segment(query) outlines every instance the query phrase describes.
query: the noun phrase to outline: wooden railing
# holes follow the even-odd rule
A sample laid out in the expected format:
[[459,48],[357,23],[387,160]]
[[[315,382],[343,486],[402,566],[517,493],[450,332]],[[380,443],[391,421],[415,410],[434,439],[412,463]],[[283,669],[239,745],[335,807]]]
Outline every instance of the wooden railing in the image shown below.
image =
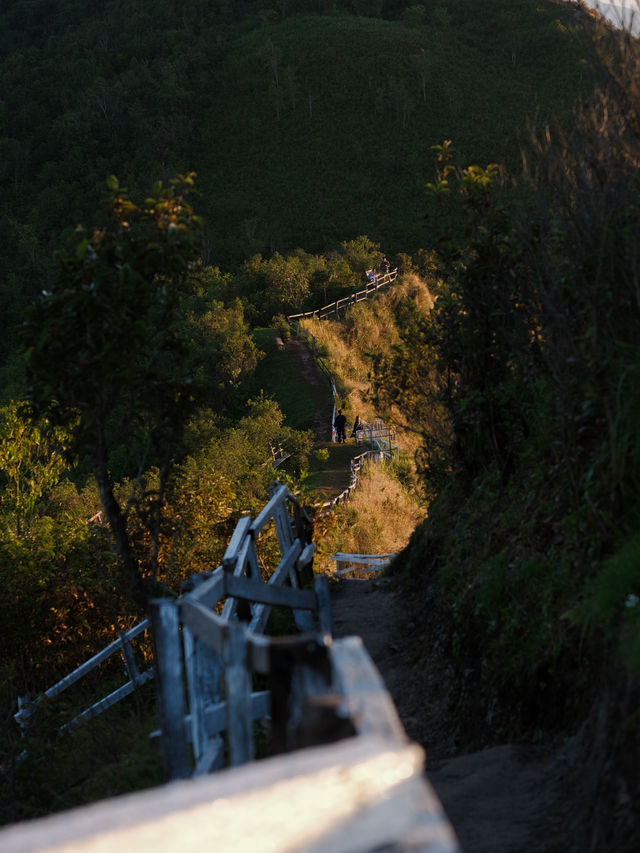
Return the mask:
[[349,574],[357,576],[363,573],[368,574],[375,573],[383,570],[389,566],[396,553],[374,554],[354,554],[339,552],[331,557],[331,560],[336,562],[336,567],[335,576],[339,577],[343,577]]
[[[193,589],[176,600],[164,599],[152,601],[151,608],[161,714],[163,752],[168,779],[200,775],[225,764],[223,731],[227,732],[229,764],[238,765],[254,759],[253,721],[269,717],[273,750],[281,752],[290,740],[288,703],[280,697],[274,710],[273,695],[283,697],[282,673],[287,663],[305,655],[310,663],[300,665],[302,682],[312,684],[319,678],[326,665],[325,637],[331,636],[331,620],[327,580],[323,575],[314,579],[311,567],[314,553],[310,520],[286,486],[274,484],[271,499],[255,519],[241,518],[224,555],[222,565],[208,577],[195,577]],[[282,558],[267,582],[263,581],[257,547],[258,535],[273,519]],[[272,606],[289,608],[294,622],[304,634],[283,640],[268,639],[264,633]],[[268,677],[277,684],[277,691],[252,690],[253,674]],[[186,692],[183,687],[183,671],[186,675]]]
[[62,727],[61,732],[70,730],[102,713],[112,706],[132,693],[137,688],[153,677],[154,673],[152,666],[140,672],[136,663],[131,641],[150,629],[150,621],[146,619],[127,631],[120,631],[120,637],[82,664],[72,672],[48,689],[34,701],[19,699],[19,710],[13,717],[24,732],[32,721],[34,713],[41,701],[54,698],[73,685],[115,654],[122,654],[129,679],[124,684],[87,708]]
[[288,315],[287,319],[290,321],[303,319],[313,317],[317,319],[325,319],[329,317],[338,318],[340,311],[345,311],[350,307],[368,298],[373,294],[392,283],[397,277],[398,273],[398,269],[396,268],[382,275],[376,275],[375,280],[368,282],[365,288],[315,310],[296,314]]
[[392,458],[398,455],[399,450],[396,441],[397,433],[395,427],[388,425],[380,418],[376,418],[372,424],[363,424],[362,432],[363,434],[362,438],[368,442],[387,458]]
[[[270,850],[298,853],[359,853],[373,849],[420,850],[429,853],[460,853],[453,831],[424,773],[424,752],[410,743],[377,670],[358,636],[333,640],[327,579],[312,576],[313,547],[309,518],[286,487],[274,483],[269,502],[255,518],[240,518],[218,570],[194,578],[190,589],[177,599],[154,600],[151,615],[162,729],[161,736],[167,779],[182,781],[39,820],[0,829],[0,849],[5,853],[81,850],[85,853],[134,849],[138,853],[171,853],[180,849],[260,853]],[[282,557],[268,581],[261,579],[258,535],[273,519]],[[279,638],[263,634],[272,606],[287,607],[301,633]],[[268,735],[274,757],[254,762],[256,720],[262,740]],[[222,770],[226,751],[231,767]]]

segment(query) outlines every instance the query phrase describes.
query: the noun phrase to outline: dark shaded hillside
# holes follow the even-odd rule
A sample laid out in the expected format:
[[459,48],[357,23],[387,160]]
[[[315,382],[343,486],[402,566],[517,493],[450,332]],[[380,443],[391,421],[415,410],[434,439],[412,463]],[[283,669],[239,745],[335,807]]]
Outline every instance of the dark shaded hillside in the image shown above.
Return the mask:
[[389,251],[412,251],[425,244],[425,184],[431,175],[431,146],[453,136],[464,157],[475,161],[493,160],[516,165],[529,118],[562,114],[594,72],[592,52],[573,35],[567,10],[519,2],[517,13],[498,9],[462,25],[425,23],[416,27],[401,22],[351,16],[290,18],[275,26],[253,31],[232,44],[219,76],[219,87],[201,121],[203,140],[195,158],[205,187],[205,206],[212,233],[212,257],[230,262],[253,252],[284,251],[300,245],[313,252],[365,232]]
[[[205,261],[227,266],[258,252],[330,249],[336,242],[367,232],[388,252],[412,250],[426,243],[423,188],[431,164],[430,146],[449,136],[470,159],[496,159],[515,164],[527,116],[561,114],[579,90],[590,85],[595,63],[591,48],[583,42],[584,26],[567,5],[519,0],[486,2],[480,19],[471,0],[460,0],[407,11],[408,3],[326,3],[326,15],[298,15],[318,6],[302,0],[273,9],[266,3],[150,2],[43,0],[13,0],[0,15],[0,77],[3,92],[0,107],[0,223],[4,237],[0,250],[1,362],[15,346],[11,332],[25,306],[51,279],[51,255],[67,222],[100,222],[103,212],[95,206],[111,173],[134,193],[158,179],[195,168],[203,191],[199,210],[210,222]],[[336,7],[361,15],[335,14]]]

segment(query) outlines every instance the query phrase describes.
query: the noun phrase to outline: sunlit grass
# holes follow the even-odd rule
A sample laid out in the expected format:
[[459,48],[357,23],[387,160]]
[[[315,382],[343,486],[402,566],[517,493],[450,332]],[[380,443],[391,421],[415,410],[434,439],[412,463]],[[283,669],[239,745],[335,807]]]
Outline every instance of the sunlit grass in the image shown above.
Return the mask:
[[329,557],[336,552],[373,554],[397,552],[405,546],[417,524],[426,517],[426,509],[416,498],[407,492],[393,476],[388,466],[384,464],[370,463],[362,470],[358,487],[352,494],[349,502],[332,510],[337,516],[335,525],[331,526],[324,537],[314,565],[318,571],[333,572],[336,565]]

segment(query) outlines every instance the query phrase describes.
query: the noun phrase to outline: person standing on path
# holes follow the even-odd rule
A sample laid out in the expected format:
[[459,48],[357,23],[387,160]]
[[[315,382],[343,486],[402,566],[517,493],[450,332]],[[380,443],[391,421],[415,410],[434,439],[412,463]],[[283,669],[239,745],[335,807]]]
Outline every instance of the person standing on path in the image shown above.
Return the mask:
[[359,442],[359,438],[358,433],[362,428],[362,423],[360,420],[359,415],[356,416],[351,436],[355,438],[357,445]]
[[338,443],[346,442],[346,416],[342,412],[342,410],[338,410],[338,413],[335,418],[334,422],[334,426],[336,430],[337,438]]

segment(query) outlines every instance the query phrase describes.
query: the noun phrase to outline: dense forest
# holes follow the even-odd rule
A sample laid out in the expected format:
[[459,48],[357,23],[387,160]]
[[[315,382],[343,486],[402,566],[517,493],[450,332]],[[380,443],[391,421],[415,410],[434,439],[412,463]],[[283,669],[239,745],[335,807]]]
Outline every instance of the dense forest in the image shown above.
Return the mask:
[[[433,625],[443,626],[452,678],[451,713],[463,748],[510,740],[561,739],[581,731],[588,760],[581,784],[576,849],[632,850],[639,831],[628,805],[637,798],[640,589],[638,542],[638,174],[640,111],[637,42],[604,29],[580,5],[550,0],[484,0],[481,16],[473,0],[294,0],[243,2],[220,0],[8,0],[0,17],[0,224],[0,489],[1,676],[3,821],[16,820],[142,784],[140,774],[119,772],[109,788],[62,792],[37,786],[33,760],[17,761],[23,745],[12,721],[18,695],[35,695],[142,614],[151,594],[176,594],[184,577],[217,565],[238,515],[261,504],[273,472],[265,464],[274,442],[287,441],[293,455],[285,477],[301,489],[313,443],[309,420],[289,412],[269,386],[263,327],[284,328],[284,314],[320,305],[354,289],[386,253],[398,265],[404,285],[386,309],[394,333],[370,338],[371,403],[415,433],[418,476],[399,473],[429,504],[429,512],[394,567],[422,609],[426,645]],[[383,314],[346,319],[339,330],[349,347]],[[32,756],[52,749],[44,737]],[[116,735],[101,730],[107,751]]]

